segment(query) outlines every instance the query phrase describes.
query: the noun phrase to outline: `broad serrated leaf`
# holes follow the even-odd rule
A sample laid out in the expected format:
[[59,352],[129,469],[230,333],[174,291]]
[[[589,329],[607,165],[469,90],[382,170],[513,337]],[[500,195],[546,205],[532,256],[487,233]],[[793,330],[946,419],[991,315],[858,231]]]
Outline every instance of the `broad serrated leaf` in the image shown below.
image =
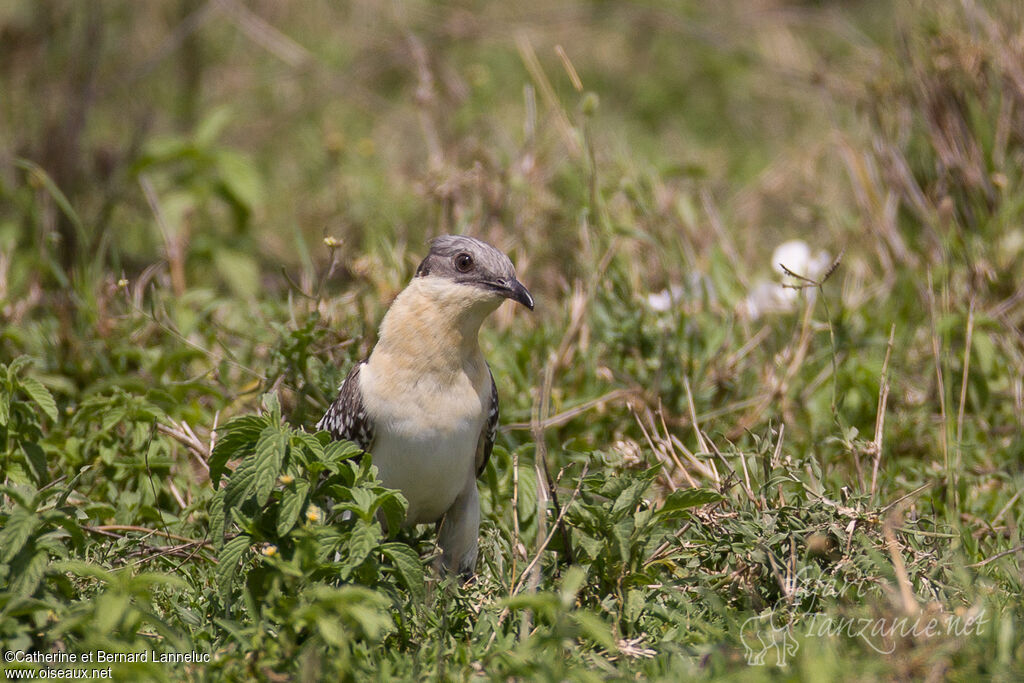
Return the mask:
[[403,543],[392,542],[381,545],[380,549],[391,562],[401,582],[416,600],[423,600],[425,596],[424,568],[417,553],[409,546]]
[[224,490],[215,494],[211,503],[209,515],[209,520],[210,534],[214,547],[218,549],[223,547],[226,522],[225,504],[224,500],[225,494]]
[[280,421],[281,412],[279,399],[276,392],[266,392],[261,399],[261,403],[265,411],[268,413],[271,424],[276,426]]
[[342,549],[340,575],[342,579],[348,578],[352,571],[362,563],[378,544],[382,536],[380,526],[375,524],[359,524],[353,530]]
[[344,503],[342,507],[353,511],[360,515],[361,518],[368,522],[372,519],[375,506],[376,498],[372,492],[364,488],[357,487],[351,489],[350,492],[352,499],[351,503]]
[[29,397],[52,421],[56,422],[58,418],[58,412],[56,404],[49,390],[38,380],[32,377],[23,377],[18,380],[21,388]]
[[72,543],[75,549],[80,550],[85,546],[85,538],[81,528],[77,520],[70,516],[59,510],[49,510],[41,514],[41,518],[43,522],[63,529],[71,538]]
[[118,405],[103,413],[101,424],[101,432],[107,432],[127,417],[128,411],[126,407],[122,405]]
[[284,536],[294,527],[306,502],[310,486],[306,480],[297,480],[290,486],[286,487],[282,493],[280,505],[278,509],[277,532],[279,536]]
[[125,613],[129,609],[130,599],[129,594],[119,591],[107,591],[96,598],[94,618],[91,626],[98,634],[105,635],[113,631],[120,622]]
[[224,490],[224,500],[225,512],[242,504],[250,497],[254,489],[256,480],[256,454],[251,454],[243,460],[228,480]]
[[324,445],[313,435],[300,430],[293,431],[291,438],[293,446],[302,450],[304,455],[303,461],[308,465],[311,460],[316,461],[322,461],[324,458]]
[[114,580],[114,575],[110,572],[97,565],[87,562],[79,560],[64,560],[55,562],[50,565],[52,571],[67,572],[83,578],[87,577],[95,579],[108,584]]
[[673,517],[691,508],[716,502],[722,499],[721,495],[713,490],[697,488],[675,490],[669,495],[657,513],[658,517],[664,519]]
[[184,590],[189,589],[189,584],[182,578],[174,575],[155,572],[144,572],[130,578],[127,582],[129,592],[136,593],[143,591],[148,591],[154,588],[159,587],[174,588]]
[[14,378],[18,376],[21,370],[29,366],[32,362],[32,360],[29,356],[21,355],[10,362],[7,367],[8,377],[8,381],[14,383]]
[[218,438],[209,460],[211,484],[216,488],[220,479],[229,460],[242,458],[253,451],[262,431],[269,425],[266,418],[252,415],[248,415],[233,419],[218,429],[217,434]]
[[34,512],[19,507],[13,511],[0,531],[0,561],[6,563],[19,553],[40,523],[38,515]]
[[20,445],[25,455],[26,461],[35,481],[38,486],[43,486],[50,481],[45,454],[40,446],[34,442],[25,441]]
[[400,528],[405,519],[408,506],[408,503],[404,496],[398,491],[389,491],[378,498],[377,504],[379,512],[383,513],[388,529],[396,529]]
[[611,652],[617,651],[616,643],[610,626],[598,616],[590,612],[579,610],[571,613],[571,617],[579,629],[582,635],[597,645],[602,647]]
[[10,420],[10,395],[5,391],[0,391],[0,427],[7,426]]
[[251,546],[251,539],[248,535],[242,534],[225,543],[219,554],[216,574],[218,583],[224,590],[230,588],[237,573],[239,563]]
[[365,604],[355,604],[348,606],[344,612],[346,617],[356,623],[368,639],[372,641],[379,640],[383,634],[391,630],[394,626],[393,620],[387,608],[382,606],[377,602]]
[[630,483],[624,490],[620,492],[613,505],[611,511],[612,518],[617,520],[621,516],[635,509],[649,486],[651,481],[642,478],[637,478]]
[[521,466],[518,470],[518,515],[521,520],[529,520],[536,514],[537,500],[537,479],[533,468]]
[[338,647],[343,647],[347,645],[349,638],[349,634],[342,621],[333,615],[322,615],[316,619],[317,630],[326,644]]
[[45,549],[37,548],[32,543],[23,548],[23,552],[11,566],[11,577],[10,592],[21,597],[27,597],[33,594],[44,575],[49,563],[49,557]]
[[257,504],[261,506],[265,505],[276,483],[281,470],[288,441],[288,435],[277,426],[269,426],[262,433],[256,447],[255,454],[255,478],[254,491]]
[[322,459],[326,462],[337,462],[355,457],[364,453],[360,447],[352,442],[343,440],[329,442],[324,448]]

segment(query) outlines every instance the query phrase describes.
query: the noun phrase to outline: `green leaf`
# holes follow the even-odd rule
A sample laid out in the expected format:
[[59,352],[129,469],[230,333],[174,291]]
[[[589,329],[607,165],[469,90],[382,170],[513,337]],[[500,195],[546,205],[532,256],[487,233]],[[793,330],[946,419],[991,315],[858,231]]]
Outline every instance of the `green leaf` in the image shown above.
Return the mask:
[[385,521],[389,530],[400,528],[405,519],[408,503],[404,496],[398,491],[390,491],[378,497],[377,503],[378,509],[384,515]]
[[342,621],[332,615],[322,615],[316,619],[316,627],[321,637],[325,643],[339,648],[347,645],[349,638],[349,634]]
[[324,446],[315,436],[304,431],[296,430],[291,435],[292,444],[294,448],[312,456],[312,458],[303,458],[304,463],[308,465],[312,461],[318,462],[323,460],[325,451]]
[[576,597],[586,580],[587,576],[586,570],[578,566],[571,566],[566,571],[562,579],[560,588],[560,592],[562,603],[565,608],[569,608],[575,604]]
[[164,587],[173,589],[186,590],[189,588],[189,584],[185,580],[178,576],[153,572],[145,572],[132,577],[127,582],[129,592],[136,594],[143,593],[157,587]]
[[650,481],[643,478],[637,478],[623,491],[619,495],[616,499],[611,511],[612,519],[617,519],[626,513],[634,510],[642,498],[650,484]]
[[226,522],[225,501],[226,491],[221,491],[216,493],[210,506],[210,516],[209,523],[210,533],[214,547],[219,549],[223,547]]
[[536,475],[532,467],[520,466],[518,469],[518,476],[519,490],[517,512],[520,520],[526,521],[531,519],[536,514],[538,491]]
[[94,619],[91,628],[95,629],[99,634],[106,635],[115,629],[128,609],[130,602],[129,595],[119,590],[109,590],[95,599],[96,606]]
[[237,296],[241,298],[252,297],[254,292],[258,291],[260,274],[258,265],[252,257],[246,253],[239,250],[221,248],[214,251],[214,264],[219,274],[230,290]]
[[41,447],[35,443],[26,441],[21,443],[21,448],[25,455],[26,461],[37,485],[42,486],[49,482],[49,477],[46,457]]
[[115,578],[113,574],[99,566],[85,561],[77,560],[63,560],[54,562],[50,566],[51,571],[67,572],[79,577],[96,579],[106,584],[111,583]]
[[21,388],[30,398],[52,421],[56,422],[58,418],[58,412],[56,404],[49,390],[38,380],[32,377],[23,377],[18,380]]
[[222,132],[230,123],[232,116],[232,112],[230,106],[218,106],[212,110],[203,120],[199,122],[195,129],[193,138],[197,148],[205,148],[213,146]]
[[39,548],[30,545],[25,547],[25,551],[30,548],[34,551],[30,554],[24,553],[11,566],[11,574],[13,578],[10,585],[10,592],[21,597],[27,597],[33,594],[44,575],[49,563],[49,556],[45,549]]
[[32,362],[32,360],[29,356],[21,355],[10,362],[7,366],[7,372],[8,382],[14,383],[14,378],[20,374],[21,370],[29,366]]
[[279,399],[276,392],[266,392],[261,399],[261,403],[264,409],[269,416],[272,425],[277,425],[280,423],[281,412]]
[[219,481],[229,460],[243,458],[253,451],[262,431],[269,423],[265,417],[248,415],[233,419],[218,429],[218,439],[209,460],[211,484],[216,488]]
[[51,509],[42,514],[41,518],[44,523],[63,528],[71,538],[72,543],[75,549],[80,551],[85,545],[85,538],[77,520],[63,512],[59,510]]
[[381,545],[380,549],[387,558],[391,561],[400,580],[416,600],[424,600],[426,596],[424,578],[424,567],[417,553],[409,546],[403,543],[391,542]]
[[288,441],[288,437],[279,426],[274,425],[267,427],[261,435],[256,447],[255,456],[255,478],[254,491],[257,504],[261,506],[265,505],[276,483],[281,470]]
[[341,560],[340,575],[342,579],[348,578],[352,571],[360,565],[376,547],[382,536],[379,524],[360,524],[355,527],[343,549],[343,556]]
[[[262,180],[256,167],[245,157],[239,154],[224,150],[219,153],[216,158],[220,179],[228,199],[238,206],[242,210],[247,213],[251,212],[258,205],[263,192]],[[250,294],[257,290],[249,290]]]
[[10,395],[5,391],[0,392],[0,427],[6,426],[9,422],[10,418]]
[[500,601],[503,605],[511,610],[531,610],[543,615],[550,615],[556,613],[560,608],[560,601],[558,597],[550,593],[523,593]]
[[713,490],[697,488],[675,490],[669,495],[657,513],[658,517],[665,519],[677,516],[689,509],[720,501],[723,497]]
[[256,476],[256,455],[252,454],[244,459],[229,479],[224,491],[225,495],[224,499],[225,511],[238,506],[250,498],[255,486]]
[[611,652],[617,652],[617,647],[616,642],[612,634],[610,626],[596,615],[587,611],[579,610],[572,613],[571,617],[576,623],[582,634],[589,640]]
[[363,452],[361,448],[352,442],[343,440],[333,441],[324,447],[323,458],[324,462],[338,462],[352,458],[361,455]]
[[284,536],[294,527],[306,502],[310,486],[306,480],[296,480],[292,485],[285,488],[282,494],[281,503],[278,510],[277,527],[278,536]]
[[224,589],[230,588],[237,572],[239,563],[248,551],[252,543],[252,539],[247,535],[241,534],[226,542],[218,557],[219,562],[216,573],[218,584]]
[[14,510],[0,531],[0,561],[6,563],[19,553],[38,526],[40,521],[36,513],[20,507]]
[[393,628],[393,623],[391,615],[386,606],[382,607],[378,602],[371,603],[350,605],[345,611],[345,616],[357,624],[367,639],[374,641],[379,640],[381,636]]
[[105,432],[109,431],[115,426],[123,421],[128,415],[128,409],[124,404],[114,406],[103,412],[101,422],[101,430]]

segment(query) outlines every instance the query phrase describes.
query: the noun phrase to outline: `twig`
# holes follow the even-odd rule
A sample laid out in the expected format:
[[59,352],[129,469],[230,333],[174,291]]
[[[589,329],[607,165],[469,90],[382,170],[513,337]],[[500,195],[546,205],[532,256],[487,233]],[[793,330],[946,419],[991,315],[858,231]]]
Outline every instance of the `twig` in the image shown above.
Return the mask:
[[969,568],[978,568],[986,565],[1008,555],[1024,551],[1024,545],[1019,545],[1019,546],[997,553],[997,554],[976,563],[965,565]]
[[554,89],[546,75],[526,34],[521,32],[515,36],[515,41],[522,60],[527,70],[539,89],[543,98],[554,113],[557,126],[572,157],[578,157],[581,152],[579,141],[569,120],[558,99]]
[[875,495],[878,470],[882,454],[882,444],[887,401],[890,389],[888,377],[888,368],[894,343],[895,323],[891,327],[887,348],[880,379],[880,387],[874,439],[873,443],[874,457],[870,490],[872,499]]
[[941,444],[944,461],[944,469],[947,480],[947,492],[955,496],[956,492],[950,467],[948,448],[948,435],[947,416],[945,396],[945,387],[942,369],[941,354],[941,347],[938,335],[932,277],[930,268],[927,273],[928,301],[933,355],[937,385],[937,391],[940,403],[940,414],[942,423],[941,436]]
[[[693,397],[688,378],[684,376],[683,380],[691,420],[701,452],[705,454],[710,454],[710,451],[703,437],[697,416]],[[710,469],[713,473],[713,479],[717,485],[720,483],[720,478],[713,460],[708,459],[708,464]]]
[[909,615],[917,614],[919,607],[914,597],[912,587],[894,530],[902,516],[902,506],[898,506],[886,520],[883,526],[883,533],[899,586],[904,612]]
[[[157,428],[160,433],[171,437],[183,444],[189,452],[205,471],[209,475],[209,466],[207,461],[212,452],[213,436],[211,432],[211,442],[209,447],[199,440],[191,428],[184,421],[178,423],[168,416],[167,420],[172,424],[157,423]],[[216,430],[216,421],[214,428]]]
[[[542,430],[563,425],[575,418],[593,409],[602,407],[607,404],[621,400],[637,397],[637,390],[621,388],[613,390],[603,395],[551,416],[540,420],[539,425]],[[500,430],[504,432],[522,430],[531,430],[533,426],[532,422],[519,422],[506,424]]]
[[290,66],[299,67],[314,60],[312,54],[294,40],[273,26],[236,0],[216,0],[219,8],[225,12],[245,35]]
[[93,526],[83,526],[82,529],[90,532],[99,533],[106,535],[111,535],[116,531],[137,532],[145,534],[143,538],[154,535],[161,536],[170,540],[176,540],[185,543],[201,543],[205,545],[210,545],[210,541],[199,541],[175,534],[157,529],[152,529],[144,527],[128,525],[97,525]]
[[972,295],[969,305],[964,354],[964,358],[960,397],[958,409],[956,439],[956,460],[953,471],[959,474],[961,469],[963,426],[969,374],[974,321],[975,297]]
[[554,524],[537,550],[534,556],[523,572],[510,597],[515,595],[521,590],[524,581],[540,560],[543,552],[549,544],[557,530],[562,527],[562,522],[569,506],[571,506],[578,495],[581,489],[583,481],[588,472],[589,464],[584,464],[583,468],[576,486],[567,503],[560,511],[558,516]]

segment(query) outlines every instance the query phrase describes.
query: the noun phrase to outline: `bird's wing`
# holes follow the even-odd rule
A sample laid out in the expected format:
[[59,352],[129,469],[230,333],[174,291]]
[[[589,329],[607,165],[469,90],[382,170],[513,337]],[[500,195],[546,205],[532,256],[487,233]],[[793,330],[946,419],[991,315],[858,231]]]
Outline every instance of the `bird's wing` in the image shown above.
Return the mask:
[[363,402],[360,387],[360,371],[365,361],[355,365],[339,388],[338,396],[315,427],[319,430],[328,431],[335,440],[347,440],[356,444],[365,451],[369,451],[372,446],[375,434],[374,424],[367,413]]
[[488,416],[485,422],[479,438],[476,460],[478,478],[482,474],[490,458],[496,436],[499,420],[499,404],[497,388],[488,364],[488,371],[491,382],[490,405],[488,411]]

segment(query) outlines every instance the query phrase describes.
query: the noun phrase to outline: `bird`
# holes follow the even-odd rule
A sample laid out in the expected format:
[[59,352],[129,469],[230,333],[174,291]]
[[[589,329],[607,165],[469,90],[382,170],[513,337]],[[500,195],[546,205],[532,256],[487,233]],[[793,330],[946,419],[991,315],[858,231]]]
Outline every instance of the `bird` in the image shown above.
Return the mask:
[[441,570],[471,577],[477,562],[480,510],[476,479],[482,474],[492,452],[499,421],[498,390],[489,366],[481,351],[478,337],[483,321],[507,299],[534,310],[534,299],[519,279],[508,255],[479,239],[462,235],[445,235],[433,239],[412,280],[393,301],[381,323],[377,342],[368,357],[354,366],[339,387],[338,395],[316,426],[336,440],[349,440],[371,456],[383,486],[400,490],[408,502],[404,527],[437,522]]

